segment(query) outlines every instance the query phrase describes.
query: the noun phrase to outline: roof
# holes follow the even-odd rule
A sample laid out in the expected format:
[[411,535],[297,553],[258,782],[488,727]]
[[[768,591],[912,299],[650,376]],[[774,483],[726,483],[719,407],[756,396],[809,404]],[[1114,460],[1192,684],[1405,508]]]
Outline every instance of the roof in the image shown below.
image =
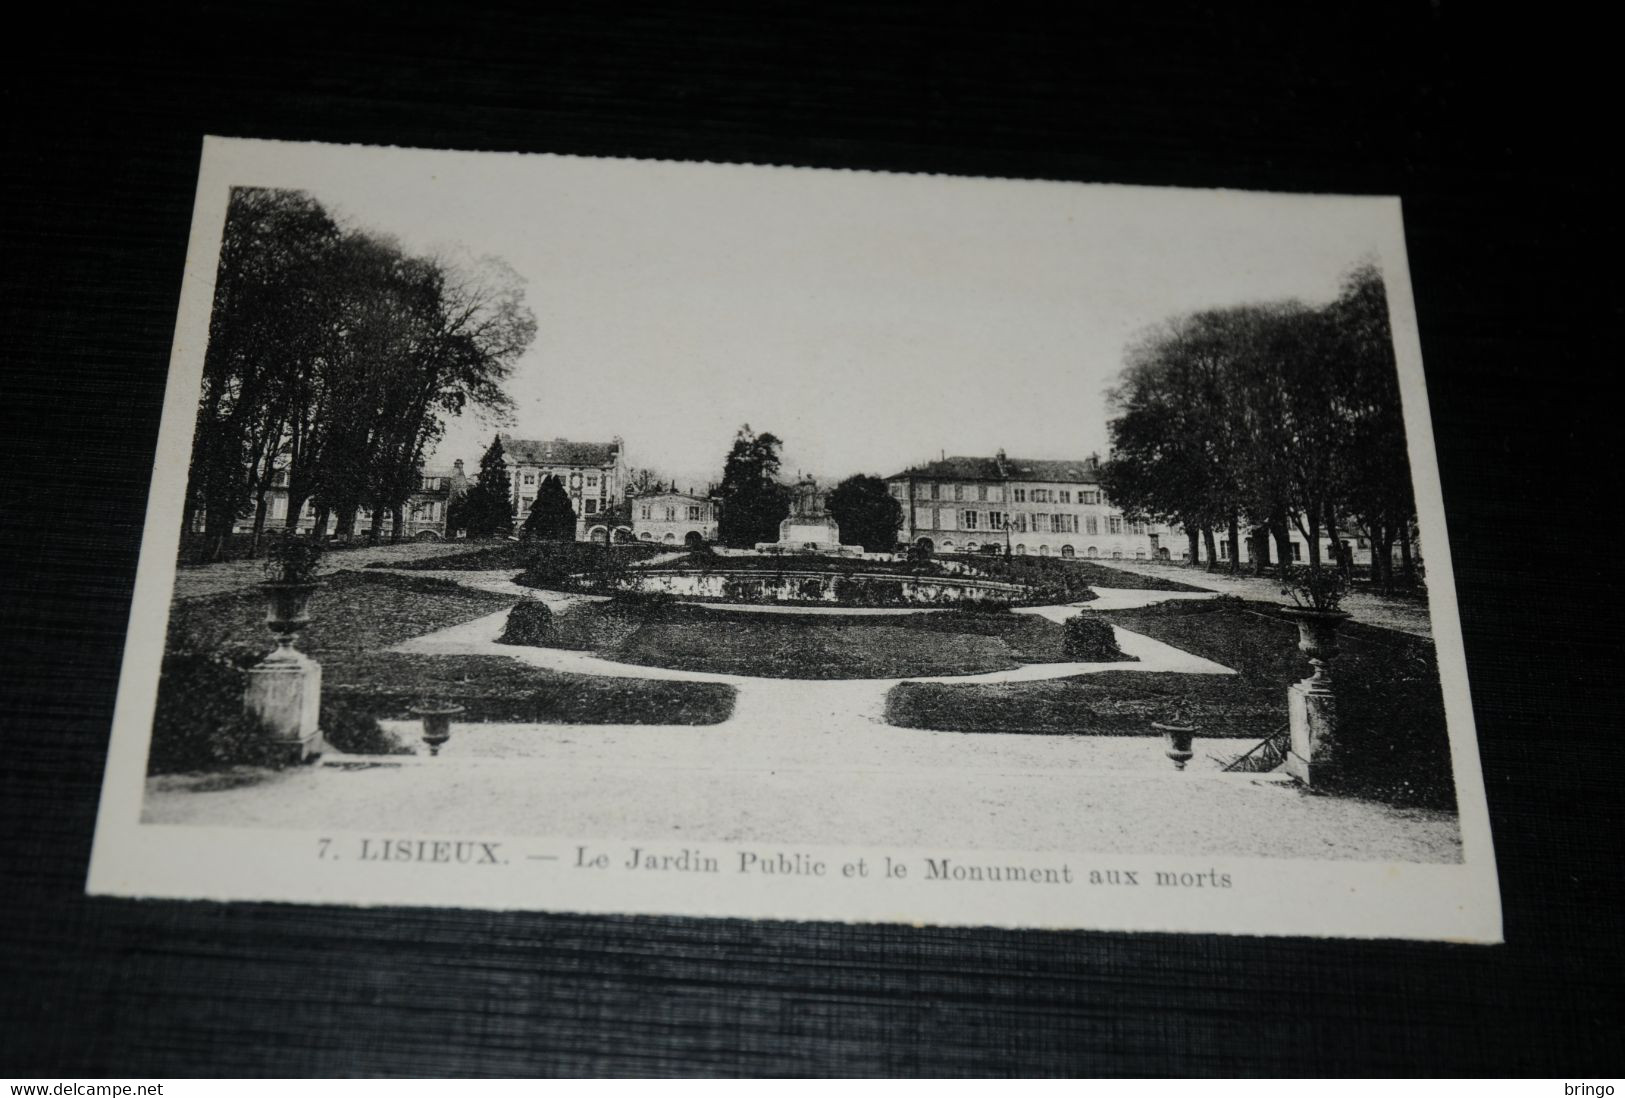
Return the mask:
[[1099,483],[1099,467],[1087,459],[1054,460],[996,457],[952,456],[911,467],[886,479],[924,478],[928,479],[1076,483]]
[[505,454],[517,464],[550,465],[600,466],[612,464],[615,460],[619,447],[617,443],[576,442],[561,438],[546,440],[526,440],[503,434],[498,436]]
[[678,499],[700,503],[711,503],[716,502],[709,497],[670,491],[661,491],[642,494],[629,493],[629,498],[642,502],[670,499]]

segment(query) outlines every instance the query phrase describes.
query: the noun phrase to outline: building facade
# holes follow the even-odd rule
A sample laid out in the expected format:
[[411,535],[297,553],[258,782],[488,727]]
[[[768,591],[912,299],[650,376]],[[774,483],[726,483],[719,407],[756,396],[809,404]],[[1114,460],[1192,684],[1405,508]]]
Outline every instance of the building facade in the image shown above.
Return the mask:
[[718,506],[713,499],[674,492],[658,492],[632,497],[630,501],[632,535],[637,541],[681,545],[697,537],[704,542],[714,542],[717,537]]
[[[1189,540],[1181,526],[1132,521],[1112,505],[1100,488],[1097,459],[1063,461],[1010,458],[1002,450],[992,457],[949,457],[910,468],[886,478],[890,491],[903,507],[904,521],[899,538],[909,544],[927,546],[938,552],[980,552],[990,546],[1012,554],[1094,559],[1189,561]],[[1340,531],[1337,536],[1356,565],[1369,565],[1372,555],[1369,540],[1353,532]],[[1303,535],[1294,527],[1290,536],[1294,561],[1307,562],[1309,556]],[[1228,538],[1216,530],[1217,563],[1229,564]],[[1253,546],[1245,531],[1240,543],[1240,563],[1250,563]],[[1334,560],[1331,537],[1322,535],[1322,560]],[[1199,548],[1198,562],[1206,561],[1205,546]]]
[[[462,463],[459,459],[449,467],[425,467],[419,471],[418,484],[402,508],[402,539],[445,539],[450,502],[467,491],[469,486]],[[265,530],[287,529],[288,494],[286,470],[277,470],[266,494]],[[315,534],[316,508],[314,501],[306,500],[295,529],[302,535]],[[364,535],[372,528],[372,510],[364,506],[357,510],[354,528],[358,535]],[[234,523],[234,533],[250,533],[254,527],[255,515],[251,512]],[[385,512],[380,533],[386,538],[393,536],[393,513]],[[323,535],[332,535],[338,527],[338,515],[330,514]],[[194,529],[201,532],[206,517],[200,511],[194,522]]]
[[990,546],[1017,555],[1118,559],[1183,559],[1172,531],[1162,525],[1131,522],[1106,500],[1100,488],[1098,463],[1093,459],[1059,461],[1010,458],[1002,450],[992,457],[949,457],[910,468],[885,479],[904,510],[901,540],[942,552],[979,552]]
[[623,440],[618,436],[608,443],[577,442],[559,438],[548,440],[526,440],[503,434],[498,436],[510,477],[514,526],[520,527],[528,516],[542,481],[548,476],[557,476],[564,486],[576,515],[576,540],[587,540],[598,527],[602,529],[601,537],[609,537],[617,526],[625,530],[624,516],[616,516],[617,507],[624,501],[626,470]]

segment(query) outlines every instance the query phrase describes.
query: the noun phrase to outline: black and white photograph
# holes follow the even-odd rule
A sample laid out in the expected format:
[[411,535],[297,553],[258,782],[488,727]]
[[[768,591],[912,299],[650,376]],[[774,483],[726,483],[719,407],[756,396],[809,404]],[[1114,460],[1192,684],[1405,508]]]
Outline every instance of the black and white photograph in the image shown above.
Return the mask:
[[134,895],[1117,929],[1499,941],[1500,909],[1398,200],[214,139],[206,143],[91,874],[91,892]]

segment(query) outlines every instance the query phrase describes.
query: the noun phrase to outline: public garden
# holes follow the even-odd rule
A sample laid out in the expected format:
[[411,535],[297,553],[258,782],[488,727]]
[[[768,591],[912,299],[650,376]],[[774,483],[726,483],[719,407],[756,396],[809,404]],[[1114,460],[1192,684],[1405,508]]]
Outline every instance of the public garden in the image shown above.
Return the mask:
[[[1342,625],[1335,664],[1341,767],[1335,784],[1306,790],[1280,768],[1289,688],[1311,670],[1277,580],[1216,593],[1199,570],[1173,568],[1152,576],[1098,562],[964,557],[920,560],[497,541],[330,553],[315,581],[298,647],[322,665],[320,757],[299,766],[266,755],[241,709],[246,671],[269,648],[264,595],[248,574],[223,590],[204,567],[183,570],[173,610],[149,768],[148,821],[256,826],[452,827],[513,833],[860,842],[909,836],[932,845],[1446,861],[1460,858],[1445,720],[1431,639],[1355,618]],[[425,709],[452,713],[445,744],[424,744]],[[1189,728],[1186,759],[1171,749],[1166,727]]]

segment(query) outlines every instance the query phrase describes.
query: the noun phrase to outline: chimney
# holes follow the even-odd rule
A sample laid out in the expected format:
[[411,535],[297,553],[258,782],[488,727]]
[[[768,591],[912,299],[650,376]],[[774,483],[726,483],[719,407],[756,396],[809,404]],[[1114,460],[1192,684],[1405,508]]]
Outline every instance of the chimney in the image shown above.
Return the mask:
[[459,472],[463,471],[464,464],[462,459],[456,459],[453,464],[454,468]]

